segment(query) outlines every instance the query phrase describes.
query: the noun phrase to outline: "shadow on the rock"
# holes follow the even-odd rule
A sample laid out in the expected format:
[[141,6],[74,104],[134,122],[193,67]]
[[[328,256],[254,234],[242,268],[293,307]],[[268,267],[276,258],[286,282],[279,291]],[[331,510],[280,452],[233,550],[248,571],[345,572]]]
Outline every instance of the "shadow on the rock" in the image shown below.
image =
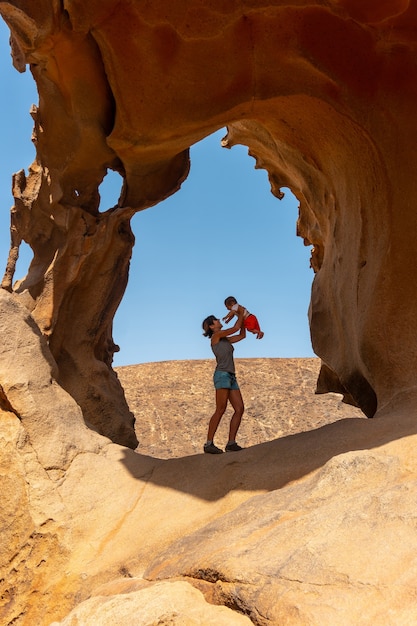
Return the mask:
[[254,446],[238,452],[219,455],[202,454],[166,460],[149,457],[127,449],[124,452],[123,462],[130,473],[139,480],[144,481],[190,494],[207,501],[215,501],[232,491],[243,490],[258,492],[276,490],[317,470],[333,457],[351,451],[376,448],[394,440],[417,434],[417,419],[410,415],[406,418],[396,418],[389,416],[368,420],[351,418],[338,421],[311,431],[299,433]]

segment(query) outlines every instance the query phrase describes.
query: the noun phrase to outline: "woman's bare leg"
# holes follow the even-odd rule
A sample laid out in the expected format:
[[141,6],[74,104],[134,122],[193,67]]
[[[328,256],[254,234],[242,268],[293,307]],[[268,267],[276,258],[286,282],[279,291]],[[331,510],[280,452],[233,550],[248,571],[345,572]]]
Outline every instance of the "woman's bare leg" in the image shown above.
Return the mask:
[[229,395],[229,399],[232,405],[234,412],[231,419],[229,431],[229,441],[235,441],[236,437],[241,421],[242,416],[244,412],[244,404],[242,396],[240,390],[230,390]]
[[226,409],[229,396],[233,392],[228,389],[216,389],[216,408],[215,412],[211,418],[209,423],[207,439],[209,441],[213,441],[216,432],[221,419]]

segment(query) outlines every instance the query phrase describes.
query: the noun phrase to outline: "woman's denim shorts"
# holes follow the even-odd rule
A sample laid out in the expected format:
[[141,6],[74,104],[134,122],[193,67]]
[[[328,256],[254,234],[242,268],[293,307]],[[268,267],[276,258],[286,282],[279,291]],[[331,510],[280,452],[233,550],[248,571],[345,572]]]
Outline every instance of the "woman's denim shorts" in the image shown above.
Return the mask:
[[213,378],[215,389],[222,389],[239,390],[239,386],[237,382],[235,374],[224,371],[215,370]]

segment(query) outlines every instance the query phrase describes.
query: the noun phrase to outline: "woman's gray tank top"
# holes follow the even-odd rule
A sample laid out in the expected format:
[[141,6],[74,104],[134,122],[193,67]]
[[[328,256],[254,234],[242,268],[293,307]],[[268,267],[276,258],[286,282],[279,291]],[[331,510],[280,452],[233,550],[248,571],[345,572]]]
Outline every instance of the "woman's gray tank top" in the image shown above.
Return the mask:
[[211,346],[217,362],[216,370],[224,371],[235,374],[235,367],[234,363],[233,354],[234,348],[227,338],[222,337],[217,344]]

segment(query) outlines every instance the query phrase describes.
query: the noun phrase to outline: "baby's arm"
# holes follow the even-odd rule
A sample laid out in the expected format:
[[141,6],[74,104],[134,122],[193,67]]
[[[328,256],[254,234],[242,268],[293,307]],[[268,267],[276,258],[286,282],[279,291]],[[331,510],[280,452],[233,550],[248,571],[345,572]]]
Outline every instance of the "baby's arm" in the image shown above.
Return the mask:
[[226,323],[230,322],[234,315],[237,315],[237,312],[230,310],[226,316],[224,318],[223,316],[223,321]]
[[232,319],[234,315],[239,316],[239,315],[243,315],[245,312],[245,308],[239,304],[237,303],[230,309],[228,314],[222,319],[227,323]]

